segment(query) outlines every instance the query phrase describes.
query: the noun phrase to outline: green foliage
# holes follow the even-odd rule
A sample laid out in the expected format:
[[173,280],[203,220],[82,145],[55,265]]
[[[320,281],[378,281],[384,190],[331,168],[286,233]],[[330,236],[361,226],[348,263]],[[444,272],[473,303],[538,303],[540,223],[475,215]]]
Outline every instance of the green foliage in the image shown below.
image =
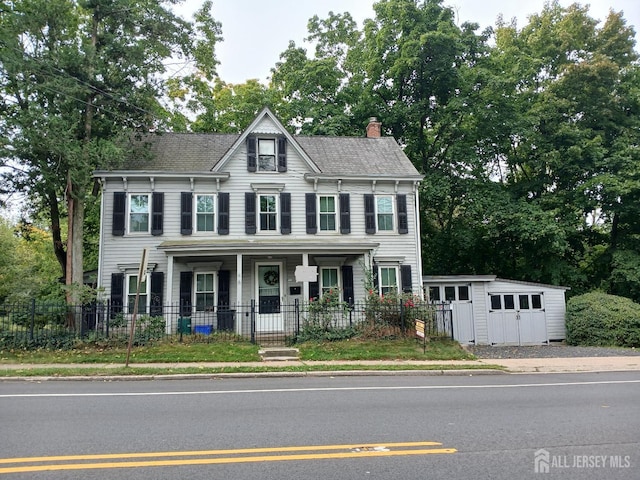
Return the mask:
[[295,337],[295,342],[302,342],[311,340],[316,341],[321,341],[325,340],[329,341],[340,340],[354,336],[357,331],[351,327],[344,327],[350,309],[348,303],[340,300],[341,296],[339,289],[331,289],[318,298],[312,299],[306,306],[303,314],[305,317],[300,328],[300,333]]
[[572,345],[605,346],[634,347],[640,347],[640,305],[627,298],[611,295],[600,292],[593,292],[571,298],[567,304],[566,322],[567,342]]

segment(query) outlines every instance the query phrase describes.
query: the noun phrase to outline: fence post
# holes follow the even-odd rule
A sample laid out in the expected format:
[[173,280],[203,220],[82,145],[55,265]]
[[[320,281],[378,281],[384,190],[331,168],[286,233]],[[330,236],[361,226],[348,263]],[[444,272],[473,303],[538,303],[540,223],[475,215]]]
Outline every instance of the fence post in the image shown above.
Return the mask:
[[299,300],[300,299],[296,298],[294,303],[295,307],[294,306],[295,311],[296,323],[296,329],[295,333],[297,338],[300,332],[300,315]]
[[355,305],[352,298],[350,296],[348,300],[349,304],[349,326],[352,327],[353,325],[353,321],[352,317],[353,313],[353,309],[355,308]]
[[35,307],[36,301],[34,297],[31,302],[30,321],[30,341],[33,341],[34,339],[35,316]]
[[400,308],[400,314],[401,332],[404,336],[406,328],[405,327],[405,315],[406,313],[402,299],[399,300]]
[[255,314],[255,299],[251,299],[250,312],[250,316],[251,338],[251,343],[254,344],[256,343],[256,335]]

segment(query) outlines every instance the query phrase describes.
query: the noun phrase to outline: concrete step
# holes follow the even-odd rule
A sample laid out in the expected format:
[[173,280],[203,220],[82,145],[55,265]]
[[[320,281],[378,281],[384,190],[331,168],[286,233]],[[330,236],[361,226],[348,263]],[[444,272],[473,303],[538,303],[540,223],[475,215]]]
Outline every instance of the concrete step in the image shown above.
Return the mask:
[[299,353],[298,349],[294,348],[284,347],[271,347],[269,348],[263,348],[259,350],[259,354],[263,361],[284,361],[299,360]]

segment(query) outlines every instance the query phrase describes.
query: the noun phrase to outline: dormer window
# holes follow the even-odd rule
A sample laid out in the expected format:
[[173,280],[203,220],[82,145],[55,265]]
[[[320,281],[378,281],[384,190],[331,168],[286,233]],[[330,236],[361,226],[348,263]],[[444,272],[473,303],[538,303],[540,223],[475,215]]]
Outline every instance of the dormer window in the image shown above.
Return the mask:
[[287,172],[287,158],[286,154],[287,146],[287,142],[285,136],[267,137],[248,136],[246,141],[247,151],[247,171],[252,172]]
[[258,163],[257,167],[258,171],[276,171],[276,162],[275,139],[258,139]]

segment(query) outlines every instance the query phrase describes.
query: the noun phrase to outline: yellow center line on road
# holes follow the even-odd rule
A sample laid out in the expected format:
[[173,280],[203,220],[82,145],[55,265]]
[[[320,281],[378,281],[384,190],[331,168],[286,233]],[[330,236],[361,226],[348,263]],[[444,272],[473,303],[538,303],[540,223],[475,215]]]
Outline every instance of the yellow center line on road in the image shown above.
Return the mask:
[[[5,459],[1,460],[3,464],[20,463],[90,460],[104,459],[119,460],[135,458],[142,458],[210,455],[247,455],[246,456],[204,458],[191,458],[167,460],[155,460],[122,462],[80,463],[29,465],[18,465],[0,468],[0,474],[46,471],[97,469],[153,467],[170,466],[228,464],[237,463],[335,459],[381,457],[455,453],[457,449],[447,448],[440,448],[401,450],[387,450],[394,447],[411,447],[440,446],[438,442],[406,442],[402,443],[337,445],[315,446],[305,446],[227,450],[172,452],[161,452],[60,456]],[[306,451],[315,453],[275,455],[248,455],[258,453],[286,453]],[[320,453],[321,451],[350,449],[350,452]]]

